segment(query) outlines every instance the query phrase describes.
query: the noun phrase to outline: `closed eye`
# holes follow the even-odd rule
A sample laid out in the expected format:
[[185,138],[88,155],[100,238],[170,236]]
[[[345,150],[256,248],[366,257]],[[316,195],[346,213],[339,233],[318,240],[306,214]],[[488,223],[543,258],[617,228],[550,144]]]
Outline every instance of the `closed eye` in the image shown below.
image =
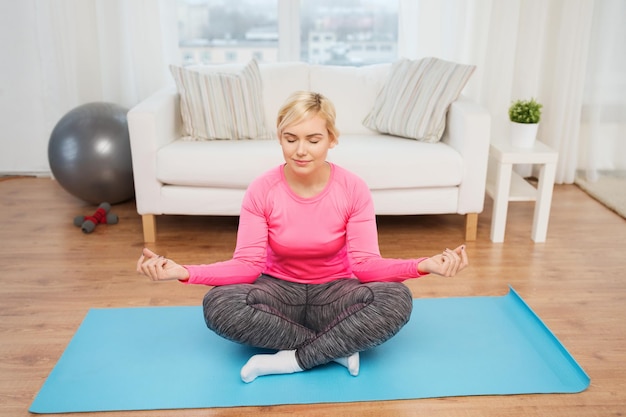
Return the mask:
[[313,144],[315,144],[319,142],[323,139],[323,136],[319,134],[315,134],[307,136],[308,141]]
[[[316,144],[320,142],[323,138],[323,136],[319,134],[316,134],[318,133],[306,136],[306,140],[308,140],[308,142],[312,144]],[[288,133],[284,133],[283,138],[289,143],[295,143],[298,139],[298,137],[292,134]]]

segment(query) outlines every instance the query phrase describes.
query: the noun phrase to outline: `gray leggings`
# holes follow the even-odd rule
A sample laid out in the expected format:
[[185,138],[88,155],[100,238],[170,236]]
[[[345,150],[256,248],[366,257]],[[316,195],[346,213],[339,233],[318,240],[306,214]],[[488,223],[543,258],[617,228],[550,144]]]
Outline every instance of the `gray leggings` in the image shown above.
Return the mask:
[[212,288],[204,297],[203,306],[207,327],[224,338],[243,344],[256,347],[280,350],[296,350],[296,357],[301,369],[307,369],[375,347],[395,335],[409,320],[412,308],[412,296],[410,291],[403,283],[385,282],[361,283],[355,279],[341,279],[324,284],[298,284],[263,275],[253,284],[226,285]]

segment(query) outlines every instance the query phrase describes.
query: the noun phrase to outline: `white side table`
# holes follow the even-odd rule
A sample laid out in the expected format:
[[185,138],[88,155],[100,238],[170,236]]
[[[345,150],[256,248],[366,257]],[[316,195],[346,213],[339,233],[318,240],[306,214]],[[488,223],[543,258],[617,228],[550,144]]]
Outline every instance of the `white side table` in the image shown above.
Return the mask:
[[[491,227],[491,241],[496,242],[503,242],[505,231],[508,206],[509,201],[536,201],[535,205],[531,237],[534,242],[545,242],[549,218],[558,153],[542,143],[537,141],[533,147],[527,149],[514,147],[505,139],[492,140],[489,153],[490,161],[485,192],[494,200]],[[537,189],[512,170],[513,164],[531,164],[540,166]]]

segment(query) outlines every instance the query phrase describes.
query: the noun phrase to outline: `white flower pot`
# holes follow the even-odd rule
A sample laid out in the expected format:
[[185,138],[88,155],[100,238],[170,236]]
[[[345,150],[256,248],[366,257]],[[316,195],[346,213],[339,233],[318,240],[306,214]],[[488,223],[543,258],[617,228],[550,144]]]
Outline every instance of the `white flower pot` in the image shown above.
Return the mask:
[[510,137],[511,145],[515,147],[522,148],[532,148],[534,145],[537,136],[538,124],[527,124],[514,122],[510,121]]

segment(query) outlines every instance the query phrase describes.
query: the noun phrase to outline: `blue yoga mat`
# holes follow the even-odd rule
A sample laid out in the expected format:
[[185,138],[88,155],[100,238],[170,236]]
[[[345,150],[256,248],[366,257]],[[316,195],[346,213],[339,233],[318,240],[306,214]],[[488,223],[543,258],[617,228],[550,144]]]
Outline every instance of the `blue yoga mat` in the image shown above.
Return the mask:
[[411,320],[395,337],[377,348],[361,353],[360,374],[354,378],[340,365],[333,363],[302,373],[261,377],[247,385],[240,380],[239,372],[250,356],[261,351],[224,340],[205,328],[201,307],[159,307],[91,309],[30,407],[32,413],[48,413],[193,408],[371,401],[453,396],[580,392],[588,387],[590,379],[559,341],[512,288],[506,296],[422,299],[415,299]]

